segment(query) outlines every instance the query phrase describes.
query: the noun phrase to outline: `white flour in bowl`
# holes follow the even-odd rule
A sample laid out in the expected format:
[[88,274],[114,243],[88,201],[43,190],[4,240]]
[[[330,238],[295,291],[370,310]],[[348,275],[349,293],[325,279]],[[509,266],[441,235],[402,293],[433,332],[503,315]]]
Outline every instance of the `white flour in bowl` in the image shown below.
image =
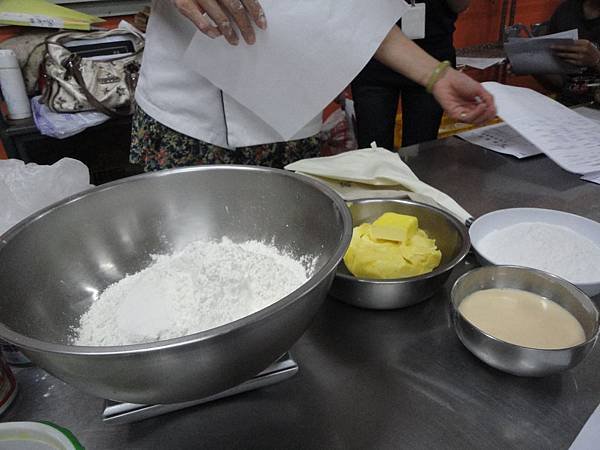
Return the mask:
[[75,330],[73,344],[99,346],[119,345],[154,342],[204,331],[239,319],[275,303],[302,285],[310,274],[315,261],[300,261],[280,252],[273,246],[254,241],[237,244],[225,238],[219,242],[193,242],[175,254],[155,256],[153,264],[140,272],[130,275],[108,287],[93,303],[89,310],[81,317],[79,327]]
[[493,232],[484,237],[477,246],[478,251],[489,260],[496,264],[519,265],[538,269],[555,274],[573,283],[585,283],[600,281],[600,248],[589,239],[565,227],[538,222],[516,224]]

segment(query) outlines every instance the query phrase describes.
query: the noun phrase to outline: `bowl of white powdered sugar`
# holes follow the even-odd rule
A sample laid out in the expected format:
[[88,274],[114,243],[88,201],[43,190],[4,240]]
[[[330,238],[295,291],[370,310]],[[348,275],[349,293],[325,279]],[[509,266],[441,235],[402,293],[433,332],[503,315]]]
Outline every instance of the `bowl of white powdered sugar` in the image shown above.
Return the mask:
[[182,402],[201,398],[226,390],[251,378],[283,355],[304,332],[327,294],[334,275],[351,238],[351,217],[342,198],[314,179],[281,170],[238,166],[208,166],[165,171],[128,178],[89,190],[44,209],[12,228],[0,238],[0,337],[20,347],[33,362],[70,384],[102,398],[141,404]]
[[512,208],[492,212],[484,215],[474,221],[469,230],[472,245],[481,263],[485,265],[513,265],[529,267],[551,273],[565,279],[578,287],[588,295],[593,296],[600,293],[600,223],[577,215],[554,210],[534,208]]

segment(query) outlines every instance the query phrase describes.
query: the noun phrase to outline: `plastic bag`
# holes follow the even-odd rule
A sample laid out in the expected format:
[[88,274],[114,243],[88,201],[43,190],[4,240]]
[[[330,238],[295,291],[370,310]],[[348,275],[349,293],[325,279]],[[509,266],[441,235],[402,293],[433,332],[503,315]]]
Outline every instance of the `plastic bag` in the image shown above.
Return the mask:
[[68,138],[81,132],[87,128],[98,125],[107,121],[110,117],[100,112],[90,111],[75,113],[56,113],[52,111],[44,104],[40,103],[40,95],[31,99],[31,105],[33,113],[33,117],[36,125],[41,134],[60,139]]
[[326,119],[322,126],[320,134],[321,148],[321,156],[327,156],[335,155],[347,151],[357,149],[358,145],[354,126],[355,120],[354,106],[353,101],[349,99],[344,99],[344,107],[336,110]]
[[0,160],[0,236],[23,219],[37,211],[53,203],[93,186],[89,182],[89,170],[82,162],[69,158],[64,158],[50,166],[32,163],[26,164],[22,161],[16,159]]

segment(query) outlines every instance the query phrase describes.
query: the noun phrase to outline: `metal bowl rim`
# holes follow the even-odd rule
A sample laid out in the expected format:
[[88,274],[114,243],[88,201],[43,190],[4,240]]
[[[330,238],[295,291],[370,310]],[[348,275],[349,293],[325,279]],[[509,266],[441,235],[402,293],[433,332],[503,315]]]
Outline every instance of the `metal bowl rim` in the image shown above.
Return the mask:
[[[600,325],[599,321],[600,313],[593,301],[580,289],[568,281],[551,273],[523,266],[511,265],[494,265],[492,266],[479,267],[471,270],[460,276],[453,285],[450,294],[450,304],[453,314],[467,323],[479,333],[496,342],[519,349],[532,350],[539,352],[547,352],[551,353],[577,349],[585,347],[596,341],[600,332]],[[571,288],[584,297],[592,307],[596,317],[595,324],[595,330],[591,337],[582,343],[574,346],[552,349],[542,349],[534,347],[528,347],[508,342],[498,338],[482,330],[466,318],[455,304],[455,290],[460,282],[472,275],[471,274],[481,270],[489,270],[489,268],[501,268],[516,269],[520,271],[529,271],[537,273],[551,282],[556,282],[568,288]],[[457,327],[456,322],[454,324],[455,333]]]
[[343,226],[339,247],[320,270],[316,272],[302,285],[291,293],[265,308],[239,319],[208,330],[176,338],[148,343],[113,346],[76,346],[43,341],[17,333],[0,322],[0,336],[11,343],[28,350],[70,355],[91,356],[107,356],[129,354],[138,354],[178,347],[207,340],[228,334],[253,323],[260,321],[290,305],[316,288],[337,266],[344,256],[352,235],[352,218],[345,201],[331,188],[313,178],[280,169],[257,166],[231,165],[212,165],[170,169],[128,177],[82,191],[50,205],[34,213],[21,221],[0,236],[0,251],[23,229],[53,211],[92,195],[115,188],[123,184],[153,178],[186,172],[197,172],[223,170],[274,173],[291,178],[310,185],[330,198],[336,207],[341,217]]
[[338,268],[335,276],[349,281],[366,284],[385,285],[397,285],[409,282],[425,280],[438,276],[452,269],[464,259],[468,253],[471,245],[468,231],[465,225],[449,213],[442,209],[425,203],[418,202],[404,198],[364,198],[345,202],[347,203],[380,203],[387,202],[405,204],[430,209],[442,215],[452,223],[460,234],[463,241],[460,251],[455,258],[445,264],[439,266],[431,272],[424,274],[411,277],[379,280],[375,279],[357,278],[351,274],[341,273]]
[[[470,238],[471,226],[472,226],[482,219],[499,214],[505,213],[507,211],[523,211],[532,210],[553,213],[557,213],[575,218],[583,222],[591,223],[600,228],[600,223],[586,217],[574,213],[558,210],[546,208],[526,207],[516,207],[514,208],[505,208],[488,212],[474,219],[470,225],[468,233]],[[478,249],[476,244],[472,242],[471,244],[474,251],[478,256],[491,265],[498,266],[508,266],[511,264],[500,264],[494,261],[487,256],[484,256],[482,252]],[[599,284],[600,280],[593,280],[595,281],[578,282],[576,286],[592,287]]]

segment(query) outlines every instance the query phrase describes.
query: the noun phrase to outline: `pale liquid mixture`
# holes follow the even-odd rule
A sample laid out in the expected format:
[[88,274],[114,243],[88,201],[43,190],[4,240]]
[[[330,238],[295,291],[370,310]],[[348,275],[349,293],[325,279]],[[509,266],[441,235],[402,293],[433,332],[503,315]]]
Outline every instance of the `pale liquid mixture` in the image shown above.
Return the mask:
[[477,291],[466,297],[459,306],[459,310],[463,317],[482,331],[501,340],[521,346],[542,349],[557,349],[571,347],[585,342],[585,334],[583,328],[576,318],[565,309],[556,303],[531,292],[515,289],[501,289],[496,288]]

